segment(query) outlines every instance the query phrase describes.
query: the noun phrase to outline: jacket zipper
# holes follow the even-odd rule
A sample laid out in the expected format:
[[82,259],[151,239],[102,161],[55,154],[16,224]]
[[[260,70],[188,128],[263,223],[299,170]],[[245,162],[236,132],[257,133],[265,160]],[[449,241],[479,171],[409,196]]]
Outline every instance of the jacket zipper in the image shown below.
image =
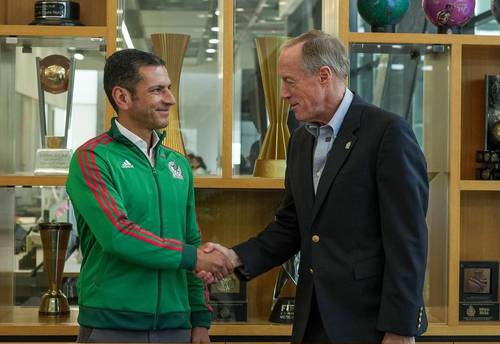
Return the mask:
[[[152,167],[152,172],[155,180],[158,193],[160,222],[160,237],[163,237],[163,220],[162,201],[157,172],[155,168],[156,167]],[[155,315],[154,319],[153,330],[156,330],[158,325],[158,318],[160,310],[161,290],[161,272],[160,268],[157,272],[158,280],[158,285],[157,302]]]

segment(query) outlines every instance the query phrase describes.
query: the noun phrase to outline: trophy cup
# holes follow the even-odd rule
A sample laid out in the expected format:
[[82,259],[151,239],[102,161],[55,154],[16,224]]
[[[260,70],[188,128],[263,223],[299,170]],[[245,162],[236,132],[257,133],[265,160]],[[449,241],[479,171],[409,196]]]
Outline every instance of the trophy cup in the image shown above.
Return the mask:
[[255,163],[253,175],[257,177],[281,178],[285,176],[286,160],[286,151],[288,142],[290,135],[287,124],[289,106],[286,102],[280,95],[280,79],[278,73],[278,59],[280,46],[286,41],[287,37],[257,37],[256,43],[259,64],[261,73],[267,112],[270,121],[258,158]]
[[283,323],[292,323],[294,316],[295,299],[292,297],[280,297],[281,291],[288,280],[292,281],[294,285],[297,285],[299,276],[298,272],[300,260],[300,252],[283,264],[277,278],[273,293],[272,311],[270,317],[270,322]]
[[167,70],[172,83],[172,92],[177,103],[171,107],[169,114],[169,121],[166,136],[163,143],[168,147],[186,156],[186,152],[181,130],[180,125],[179,94],[180,76],[185,52],[189,42],[190,36],[185,34],[161,33],[152,33],[151,37],[154,53],[165,61]]
[[73,1],[57,0],[47,1],[39,0],[34,4],[35,19],[29,25],[50,25],[73,26],[78,26],[82,25],[79,21],[80,12],[79,3]]
[[61,223],[53,222],[51,223],[43,223],[39,224],[39,228],[42,241],[44,261],[44,268],[47,273],[49,289],[42,297],[41,303],[39,309],[39,315],[62,316],[69,315],[70,311],[68,300],[61,290],[62,278],[67,246],[70,233],[73,225],[69,223]]
[[[35,174],[67,174],[71,157],[71,150],[67,148],[67,144],[68,132],[71,120],[74,76],[76,66],[74,58],[69,59],[61,55],[51,55],[42,59],[36,58],[39,103],[39,113],[41,140],[42,148],[37,150],[36,155],[36,161]],[[67,91],[65,127],[64,136],[47,136],[47,130],[45,107],[45,91],[54,94],[59,94]]]

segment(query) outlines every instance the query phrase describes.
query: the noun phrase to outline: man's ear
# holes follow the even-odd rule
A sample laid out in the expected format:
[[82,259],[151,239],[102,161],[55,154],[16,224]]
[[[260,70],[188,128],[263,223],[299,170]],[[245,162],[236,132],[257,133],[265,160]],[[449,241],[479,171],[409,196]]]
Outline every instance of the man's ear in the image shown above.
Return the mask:
[[319,70],[319,75],[320,81],[322,84],[330,81],[333,77],[333,73],[332,69],[328,66],[321,66]]
[[130,92],[126,89],[122,87],[118,86],[115,86],[112,90],[112,96],[117,106],[120,110],[127,110],[130,108],[132,101],[132,96]]

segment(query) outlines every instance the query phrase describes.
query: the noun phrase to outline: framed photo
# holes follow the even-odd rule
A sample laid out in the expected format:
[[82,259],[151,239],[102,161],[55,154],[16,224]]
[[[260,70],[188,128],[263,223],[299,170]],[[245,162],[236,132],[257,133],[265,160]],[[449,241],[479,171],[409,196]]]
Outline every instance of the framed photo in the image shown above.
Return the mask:
[[500,75],[485,75],[485,104],[486,108],[485,119],[485,150],[496,150],[500,149]]
[[460,264],[460,302],[494,302],[498,301],[498,262],[494,261],[462,261]]

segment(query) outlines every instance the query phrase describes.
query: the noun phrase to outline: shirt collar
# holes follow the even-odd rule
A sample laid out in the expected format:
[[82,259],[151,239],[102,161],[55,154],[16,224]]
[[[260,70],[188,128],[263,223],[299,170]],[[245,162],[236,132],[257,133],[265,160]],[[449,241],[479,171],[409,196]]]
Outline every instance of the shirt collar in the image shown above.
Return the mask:
[[[148,145],[148,143],[128,129],[124,126],[117,120],[116,119],[115,123],[120,133],[128,139],[142,150],[146,150]],[[152,133],[153,137],[153,143],[151,147],[152,148],[156,147],[160,140],[158,134],[153,129]]]
[[333,137],[337,136],[344,119],[353,100],[354,94],[347,88],[346,88],[341,102],[337,110],[330,120],[326,125],[320,126],[316,123],[305,123],[305,129],[315,137],[318,137],[320,128],[326,127],[330,127],[333,132]]

